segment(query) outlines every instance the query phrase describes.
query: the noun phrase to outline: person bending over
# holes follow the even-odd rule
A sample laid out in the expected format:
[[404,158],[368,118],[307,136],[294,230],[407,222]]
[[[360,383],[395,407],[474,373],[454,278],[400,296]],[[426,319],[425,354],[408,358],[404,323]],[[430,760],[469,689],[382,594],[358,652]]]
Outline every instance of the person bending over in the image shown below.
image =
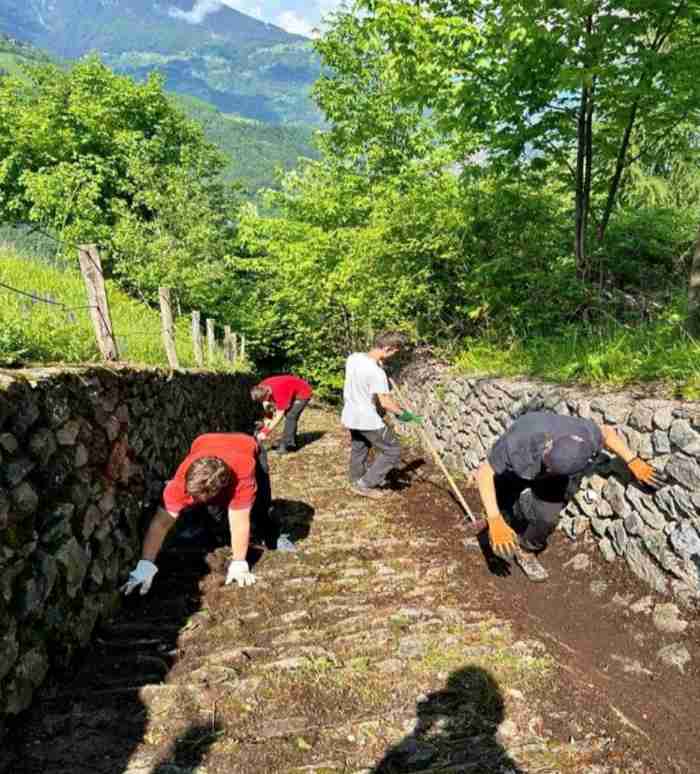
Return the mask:
[[[593,457],[604,448],[620,457],[638,482],[654,490],[663,484],[663,477],[650,465],[632,452],[611,426],[598,426],[593,420],[537,411],[524,414],[495,442],[477,472],[478,489],[487,515],[489,539],[492,551],[503,559],[513,558],[531,581],[545,581],[549,574],[535,556],[546,548],[548,537],[556,527],[565,504],[570,479],[583,472]],[[531,489],[530,506],[523,523],[518,524],[515,506],[525,489]],[[518,527],[518,535],[510,525]]]
[[267,378],[251,389],[251,398],[255,401],[261,402],[266,411],[273,410],[274,414],[270,419],[266,421],[255,436],[261,441],[268,438],[273,429],[284,419],[285,420],[282,438],[276,450],[280,454],[285,454],[297,450],[297,428],[300,416],[308,404],[313,394],[311,386],[301,378],[290,374],[284,374]]
[[168,482],[163,493],[163,506],[158,509],[151,522],[144,538],[141,558],[121,590],[127,595],[140,586],[141,595],[148,593],[158,569],[155,562],[165,538],[184,510],[195,506],[222,506],[227,509],[230,532],[232,558],[229,564],[226,579],[226,585],[236,582],[240,586],[252,585],[257,581],[246,560],[251,532],[251,521],[265,531],[267,545],[274,543],[275,529],[269,514],[271,499],[269,472],[265,451],[253,437],[242,433],[213,433],[201,435],[195,439],[187,456],[178,467],[173,479]]

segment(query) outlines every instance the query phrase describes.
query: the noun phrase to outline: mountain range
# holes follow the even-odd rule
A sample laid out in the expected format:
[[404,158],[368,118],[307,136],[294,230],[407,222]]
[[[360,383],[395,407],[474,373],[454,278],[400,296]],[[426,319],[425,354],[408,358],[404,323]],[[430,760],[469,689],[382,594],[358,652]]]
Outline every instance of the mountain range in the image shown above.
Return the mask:
[[57,57],[73,60],[94,51],[114,70],[142,80],[154,69],[162,73],[168,90],[196,97],[212,104],[223,112],[270,123],[320,124],[321,117],[310,97],[310,88],[320,72],[320,63],[310,40],[236,11],[218,0],[0,0],[0,32],[44,50]]

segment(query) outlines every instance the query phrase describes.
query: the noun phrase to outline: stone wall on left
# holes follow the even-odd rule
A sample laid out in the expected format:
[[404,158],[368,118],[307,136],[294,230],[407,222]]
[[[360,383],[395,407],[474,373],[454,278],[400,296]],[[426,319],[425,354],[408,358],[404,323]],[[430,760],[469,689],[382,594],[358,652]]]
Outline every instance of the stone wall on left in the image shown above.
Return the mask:
[[88,644],[98,619],[115,610],[119,603],[118,588],[136,561],[143,531],[159,499],[164,484],[196,436],[204,432],[251,432],[256,412],[249,395],[251,377],[202,372],[64,367],[0,372],[0,728],[3,716],[14,715],[29,706],[34,692],[53,667],[66,666],[75,652]]

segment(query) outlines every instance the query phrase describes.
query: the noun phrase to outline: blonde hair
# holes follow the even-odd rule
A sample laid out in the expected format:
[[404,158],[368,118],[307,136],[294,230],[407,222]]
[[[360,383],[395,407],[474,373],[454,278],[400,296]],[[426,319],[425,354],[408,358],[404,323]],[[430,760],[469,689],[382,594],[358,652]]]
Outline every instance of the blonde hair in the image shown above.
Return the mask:
[[224,461],[217,457],[202,457],[192,462],[186,473],[185,480],[187,493],[194,498],[200,500],[209,500],[216,496],[219,492],[232,483],[233,479],[232,471]]

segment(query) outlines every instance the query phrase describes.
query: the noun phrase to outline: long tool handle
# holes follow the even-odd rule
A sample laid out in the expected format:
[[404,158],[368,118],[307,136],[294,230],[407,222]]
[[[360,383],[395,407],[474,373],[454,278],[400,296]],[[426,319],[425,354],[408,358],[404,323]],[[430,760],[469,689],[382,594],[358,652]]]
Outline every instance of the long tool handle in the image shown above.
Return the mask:
[[[463,496],[443,462],[424,428],[419,426],[420,432],[425,443],[431,452],[435,460],[447,479],[457,499],[470,521],[475,522],[477,521],[466,502]],[[397,395],[400,401],[404,406],[408,406],[407,402],[393,379],[389,378],[390,385]]]

